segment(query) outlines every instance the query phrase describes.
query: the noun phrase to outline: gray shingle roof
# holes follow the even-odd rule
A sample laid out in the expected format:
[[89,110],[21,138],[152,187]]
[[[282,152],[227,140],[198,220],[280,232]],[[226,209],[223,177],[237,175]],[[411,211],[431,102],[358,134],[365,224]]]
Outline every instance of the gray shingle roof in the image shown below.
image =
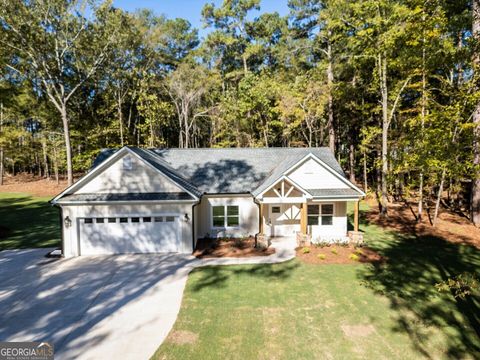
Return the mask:
[[282,173],[296,162],[310,153],[314,154],[344,177],[343,171],[328,148],[209,148],[205,149],[153,149],[158,156],[168,163],[179,173],[203,193],[254,193],[261,185],[261,188],[268,186],[270,181],[275,181]]
[[65,195],[61,201],[85,202],[108,201],[152,201],[175,200],[194,200],[194,198],[189,194],[185,192],[165,193],[163,192],[161,193],[113,193],[109,194],[103,193],[95,193],[75,194]]
[[[146,150],[135,148],[129,148],[164,173],[165,172],[186,189],[195,194],[204,193],[250,193],[257,195],[277,180],[285,171],[310,153],[318,157],[340,175],[345,176],[340,166],[328,148],[322,147],[318,148],[212,148],[190,149],[154,149]],[[107,148],[95,159],[93,167],[97,166],[117,150]]]
[[306,191],[312,195],[314,197],[330,197],[334,198],[337,197],[349,197],[347,196],[357,197],[361,195],[357,190],[350,188],[346,189],[306,189]]

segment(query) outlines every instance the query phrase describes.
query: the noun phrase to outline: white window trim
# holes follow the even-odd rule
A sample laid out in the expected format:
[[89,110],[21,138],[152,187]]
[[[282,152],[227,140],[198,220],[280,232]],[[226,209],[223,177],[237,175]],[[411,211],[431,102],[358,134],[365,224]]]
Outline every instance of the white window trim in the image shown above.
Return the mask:
[[[210,209],[211,229],[214,230],[233,230],[240,229],[241,225],[240,226],[241,212],[240,210],[241,208],[239,204],[218,204],[216,205],[212,205],[211,204]],[[238,208],[238,218],[239,222],[238,226],[227,226],[227,217],[228,219],[227,211],[227,207],[230,206],[237,206]],[[214,226],[213,221],[214,218],[213,213],[213,207],[223,206],[224,208],[224,226]]]
[[[307,203],[307,207],[309,205],[315,205],[319,207],[318,221],[318,225],[308,225],[306,226],[315,226],[330,227],[334,226],[335,210],[336,210],[334,202],[320,202],[322,203],[317,203],[313,204]],[[323,214],[322,213],[322,205],[332,205],[333,209],[332,214],[325,214],[325,216],[332,216],[332,224],[328,225],[323,225],[321,219]],[[308,224],[308,217],[311,216],[313,217],[313,215],[309,215],[307,210],[307,224]]]

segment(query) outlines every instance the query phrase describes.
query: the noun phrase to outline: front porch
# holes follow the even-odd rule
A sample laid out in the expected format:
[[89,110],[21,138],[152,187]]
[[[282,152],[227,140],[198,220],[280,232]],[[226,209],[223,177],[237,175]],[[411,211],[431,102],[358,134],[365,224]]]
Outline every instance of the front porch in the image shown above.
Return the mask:
[[[358,229],[359,219],[359,199],[341,199],[316,199],[294,184],[286,179],[282,179],[277,185],[264,194],[259,200],[259,233],[265,238],[288,237],[297,237],[299,243],[310,243],[344,241],[348,242],[351,240],[356,243],[360,242],[364,239]],[[353,231],[347,231],[347,202],[354,202],[354,212]]]

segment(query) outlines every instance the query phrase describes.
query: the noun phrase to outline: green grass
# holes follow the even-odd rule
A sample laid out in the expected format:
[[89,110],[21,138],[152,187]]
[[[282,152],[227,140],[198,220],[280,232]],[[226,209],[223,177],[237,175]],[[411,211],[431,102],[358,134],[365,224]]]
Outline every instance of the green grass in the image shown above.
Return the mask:
[[59,222],[59,210],[51,206],[48,202],[52,197],[35,197],[27,194],[15,193],[0,193],[0,250],[22,248],[51,247],[59,246],[61,236]]
[[367,224],[361,217],[361,226],[369,246],[388,258],[387,264],[374,266],[369,264],[341,265],[309,265],[296,260],[281,264],[254,266],[212,267],[197,269],[189,276],[180,313],[172,332],[153,357],[157,359],[319,359],[325,358],[342,359],[472,359],[480,357],[480,303],[478,294],[464,300],[456,299],[449,293],[439,293],[433,285],[448,277],[464,271],[478,272],[480,268],[480,252],[473,247],[448,243],[441,238],[422,237],[386,231],[376,226]]

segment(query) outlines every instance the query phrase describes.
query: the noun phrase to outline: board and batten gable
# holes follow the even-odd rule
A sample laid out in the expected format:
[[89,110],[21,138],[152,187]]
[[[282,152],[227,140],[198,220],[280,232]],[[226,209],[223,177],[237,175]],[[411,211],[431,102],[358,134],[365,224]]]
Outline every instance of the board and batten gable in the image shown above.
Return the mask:
[[346,189],[350,187],[347,184],[325,167],[313,158],[309,158],[300,165],[290,171],[287,175],[289,178],[304,189]]
[[135,156],[127,153],[116,161],[106,169],[92,179],[75,192],[76,194],[95,193],[133,193],[156,192],[185,192],[171,180],[157,171]]
[[[246,194],[241,194],[237,195],[203,195],[200,203],[195,206],[196,239],[205,238],[207,235],[211,237],[240,237],[254,235],[259,232],[259,211],[258,206],[254,201],[253,196]],[[235,227],[229,227],[217,228],[213,227],[212,214],[212,206],[227,206],[229,205],[237,205],[239,208],[239,225]]]

